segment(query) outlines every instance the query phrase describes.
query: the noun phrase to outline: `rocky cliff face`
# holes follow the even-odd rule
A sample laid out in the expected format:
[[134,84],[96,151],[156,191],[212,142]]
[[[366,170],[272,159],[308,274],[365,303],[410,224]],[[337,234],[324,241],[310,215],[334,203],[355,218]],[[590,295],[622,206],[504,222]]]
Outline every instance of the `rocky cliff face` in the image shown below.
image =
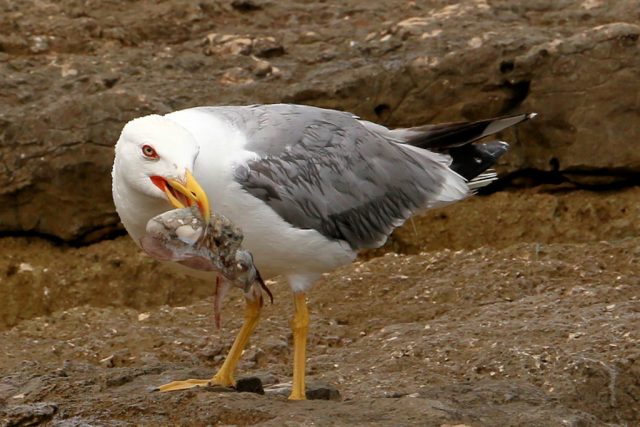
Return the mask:
[[347,5],[322,2],[216,1],[187,2],[172,0],[156,4],[65,0],[61,2],[0,0],[0,233],[38,233],[69,241],[93,241],[117,229],[118,221],[110,196],[110,173],[114,144],[123,125],[133,117],[205,104],[234,104],[272,102],[297,102],[347,110],[392,127],[484,117],[522,111],[539,111],[539,118],[503,136],[514,145],[499,168],[504,175],[513,177],[550,173],[554,180],[570,179],[584,185],[634,179],[640,171],[640,99],[640,25],[640,8],[633,2],[575,1],[424,1],[351,2]]

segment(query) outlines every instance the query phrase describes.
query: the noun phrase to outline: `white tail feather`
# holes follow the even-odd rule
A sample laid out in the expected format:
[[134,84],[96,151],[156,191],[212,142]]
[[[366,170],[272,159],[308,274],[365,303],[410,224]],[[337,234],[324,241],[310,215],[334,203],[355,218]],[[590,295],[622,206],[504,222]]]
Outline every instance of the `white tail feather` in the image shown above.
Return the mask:
[[494,169],[489,169],[484,172],[471,180],[467,184],[469,190],[472,194],[476,194],[477,190],[494,182],[498,177]]

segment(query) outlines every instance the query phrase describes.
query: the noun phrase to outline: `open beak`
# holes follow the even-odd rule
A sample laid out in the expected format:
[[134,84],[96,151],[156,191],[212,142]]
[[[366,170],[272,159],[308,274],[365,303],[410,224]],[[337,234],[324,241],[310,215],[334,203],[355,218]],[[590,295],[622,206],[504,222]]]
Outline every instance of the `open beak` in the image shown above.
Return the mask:
[[184,183],[173,179],[167,179],[157,176],[150,177],[153,183],[164,192],[169,202],[176,208],[184,208],[196,204],[206,224],[210,224],[211,210],[207,195],[195,179],[188,169],[185,174]]

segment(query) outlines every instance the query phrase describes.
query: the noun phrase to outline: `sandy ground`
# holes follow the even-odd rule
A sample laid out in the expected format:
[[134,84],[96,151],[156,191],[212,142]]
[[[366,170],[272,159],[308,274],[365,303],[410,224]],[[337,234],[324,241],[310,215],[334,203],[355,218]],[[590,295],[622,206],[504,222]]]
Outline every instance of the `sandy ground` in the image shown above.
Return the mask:
[[640,236],[637,211],[638,189],[616,193],[505,192],[478,198],[422,216],[396,233],[385,255],[365,259],[325,276],[309,295],[312,320],[307,371],[310,386],[327,384],[341,392],[340,401],[314,400],[295,403],[270,390],[291,380],[291,300],[286,284],[279,280],[271,284],[276,302],[265,306],[261,322],[241,362],[239,376],[259,376],[268,392],[264,395],[209,389],[162,394],[150,390],[169,380],[212,376],[227,351],[242,320],[241,292],[232,293],[225,306],[221,331],[214,326],[210,283],[192,281],[145,257],[126,237],[81,248],[60,247],[41,240],[13,238],[0,239],[0,269],[3,329],[0,336],[0,412],[3,425],[45,424],[59,426],[117,425],[280,425],[561,426],[637,425],[640,421],[640,278]]

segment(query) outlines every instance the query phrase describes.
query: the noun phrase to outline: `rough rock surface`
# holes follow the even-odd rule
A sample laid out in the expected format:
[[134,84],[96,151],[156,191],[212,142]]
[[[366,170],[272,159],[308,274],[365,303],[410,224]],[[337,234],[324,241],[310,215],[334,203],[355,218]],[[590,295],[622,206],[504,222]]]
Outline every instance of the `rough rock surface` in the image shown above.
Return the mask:
[[525,2],[510,0],[427,1],[341,2],[168,1],[158,2],[0,0],[0,145],[0,233],[37,233],[71,241],[95,241],[119,227],[109,194],[112,148],[124,123],[135,116],[205,104],[232,104],[282,101],[304,103],[353,111],[365,118],[396,126],[485,117],[519,111],[539,111],[539,119],[505,135],[515,145],[500,167],[502,172],[517,175],[530,170],[556,171],[580,183],[605,183],[637,176],[640,161],[637,93],[640,89],[639,34],[640,11],[634,2],[590,0],[541,1]]
[[[603,218],[637,205],[638,189],[618,194],[616,203],[610,204],[608,195],[500,193],[461,204],[474,209],[446,209],[431,240],[421,246],[428,227],[417,223],[418,234],[407,243],[417,248],[412,256],[392,253],[370,260],[362,260],[324,276],[309,294],[311,317],[307,372],[309,384],[341,396],[341,400],[311,400],[292,404],[280,393],[291,380],[291,336],[289,321],[294,311],[290,290],[281,279],[270,284],[276,300],[264,307],[261,320],[240,363],[238,376],[259,377],[266,394],[235,392],[220,387],[172,393],[150,392],[156,386],[177,379],[210,377],[220,365],[242,321],[242,293],[231,293],[225,305],[223,329],[214,329],[212,284],[181,277],[143,257],[128,237],[76,249],[59,247],[40,239],[0,238],[0,251],[11,257],[0,257],[0,287],[14,290],[1,296],[0,367],[0,425],[25,425],[34,421],[54,426],[191,425],[330,426],[528,426],[618,427],[640,425],[640,263],[640,226],[632,221],[608,242],[568,243],[572,234],[532,243],[523,242],[562,224],[574,233],[596,233],[594,212]],[[517,217],[531,209],[530,198],[544,206],[535,222],[508,223],[491,213],[511,209]],[[485,227],[502,239],[482,238]],[[558,211],[545,208],[556,204]]]

